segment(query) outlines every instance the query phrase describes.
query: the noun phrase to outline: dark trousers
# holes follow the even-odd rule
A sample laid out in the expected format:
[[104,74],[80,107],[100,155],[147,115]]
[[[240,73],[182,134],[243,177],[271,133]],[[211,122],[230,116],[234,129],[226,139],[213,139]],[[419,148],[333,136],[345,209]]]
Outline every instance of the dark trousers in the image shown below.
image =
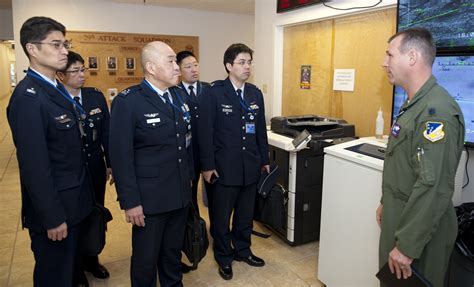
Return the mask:
[[[251,235],[253,224],[253,217],[256,192],[256,184],[244,186],[226,186],[221,184],[217,181],[213,186],[212,197],[212,229],[211,233],[214,239],[214,255],[215,259],[220,266],[230,265],[235,257],[247,257],[250,255]],[[232,212],[233,210],[232,227],[232,231],[229,225]]]
[[155,287],[157,283],[157,269],[159,278],[160,286],[183,286],[182,281],[181,262],[181,251],[183,244],[185,228],[189,207],[187,207],[160,214],[152,215],[146,215],[145,222],[145,227],[141,227],[133,226],[132,235],[131,281],[132,286],[141,287]]
[[41,287],[45,286],[50,287],[61,287],[76,286],[76,280],[78,275],[80,259],[79,252],[79,242],[81,225],[70,227],[68,225],[68,233],[66,238],[60,241],[53,241],[47,238],[47,232],[39,233],[29,230],[31,241],[31,248],[33,252],[35,260],[33,279],[35,287]]
[[[102,154],[96,153],[88,158],[88,167],[90,172],[90,176],[94,194],[96,202],[103,205],[105,204],[106,177],[106,167],[104,159]],[[83,264],[85,269],[92,269],[96,268],[99,263],[98,255],[92,255],[90,256],[84,256],[83,260]]]
[[197,196],[199,180],[200,178],[200,170],[196,170],[196,166],[195,169],[195,173],[194,178],[192,182],[192,201],[196,210],[198,214],[200,214],[199,209]]

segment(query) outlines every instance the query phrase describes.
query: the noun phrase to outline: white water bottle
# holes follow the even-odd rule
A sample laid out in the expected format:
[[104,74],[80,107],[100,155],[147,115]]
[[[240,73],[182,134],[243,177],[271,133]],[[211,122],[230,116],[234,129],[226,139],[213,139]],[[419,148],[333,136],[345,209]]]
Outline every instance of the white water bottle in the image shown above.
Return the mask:
[[378,139],[383,139],[383,131],[384,125],[383,112],[381,106],[377,114],[375,130],[375,138]]

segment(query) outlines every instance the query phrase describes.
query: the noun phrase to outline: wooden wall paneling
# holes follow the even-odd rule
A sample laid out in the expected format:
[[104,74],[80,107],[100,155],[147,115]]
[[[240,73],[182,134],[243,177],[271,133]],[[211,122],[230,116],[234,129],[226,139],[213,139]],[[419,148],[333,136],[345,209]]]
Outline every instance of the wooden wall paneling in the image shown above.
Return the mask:
[[356,126],[356,135],[361,136],[374,136],[376,118],[378,109],[382,107],[384,114],[384,135],[389,133],[392,102],[392,88],[382,67],[388,38],[396,31],[396,9],[378,11],[340,18],[334,20],[335,39],[334,44],[334,69],[355,68],[355,87],[354,92],[345,92],[335,91],[331,103],[331,109],[334,116],[343,118]]
[[[148,43],[154,41],[163,41],[172,47],[176,53],[182,50],[190,50],[199,57],[199,37],[195,36],[155,35],[143,34],[122,33],[83,31],[68,31],[66,37],[71,40],[73,46],[72,50],[80,54],[86,62],[86,67],[88,64],[88,57],[97,57],[99,66],[97,71],[90,70],[88,71],[85,85],[101,89],[108,101],[107,90],[112,88],[116,88],[118,92],[130,86],[140,83],[143,77],[143,74],[140,57],[142,47]],[[117,70],[107,70],[107,57],[115,57],[117,62]],[[135,63],[134,70],[126,69],[126,58],[135,58]]]
[[[329,20],[290,27],[285,28],[284,33],[284,44],[282,102],[282,115],[301,115],[305,114],[328,115],[330,94],[332,89],[332,55],[333,27],[332,20]],[[311,88],[308,90],[300,89],[300,74],[302,65],[311,65]]]
[[[374,136],[376,114],[380,106],[383,110],[385,123],[384,134],[389,132],[392,101],[392,87],[389,83],[384,70],[381,66],[384,58],[388,39],[396,30],[396,9],[392,8],[375,12],[371,12],[329,20],[288,27],[284,31],[284,41],[282,115],[295,115],[312,114],[342,118],[355,125],[357,136]],[[333,91],[333,73],[335,68],[340,69],[355,69],[355,87],[354,92]],[[312,65],[311,90],[300,89],[300,65]]]

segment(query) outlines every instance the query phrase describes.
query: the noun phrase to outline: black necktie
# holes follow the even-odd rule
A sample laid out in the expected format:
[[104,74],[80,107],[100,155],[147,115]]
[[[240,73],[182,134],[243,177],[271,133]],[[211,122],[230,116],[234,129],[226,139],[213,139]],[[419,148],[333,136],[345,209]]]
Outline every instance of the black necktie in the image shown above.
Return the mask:
[[80,99],[80,97],[78,96],[76,96],[73,98],[76,103],[80,106],[81,106]]
[[194,91],[194,86],[190,85],[189,87],[190,93],[191,98],[193,98],[193,100],[196,96],[195,92]]
[[162,96],[165,101],[168,105],[168,109],[172,112],[173,112],[173,110],[170,94],[168,92],[164,92]]
[[239,98],[242,99],[242,90],[241,89],[237,89],[236,91]]

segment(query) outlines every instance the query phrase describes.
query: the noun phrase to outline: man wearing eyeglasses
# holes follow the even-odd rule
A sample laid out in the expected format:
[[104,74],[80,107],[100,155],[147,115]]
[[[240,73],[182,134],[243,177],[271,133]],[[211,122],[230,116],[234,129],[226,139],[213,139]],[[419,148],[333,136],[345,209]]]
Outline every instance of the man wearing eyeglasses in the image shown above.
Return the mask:
[[22,26],[20,32],[20,40],[22,47],[29,59],[30,65],[26,76],[15,88],[7,108],[7,115],[16,148],[19,166],[22,198],[22,222],[24,227],[28,228],[35,260],[33,279],[35,286],[74,286],[78,284],[78,244],[80,237],[81,223],[91,211],[93,204],[92,189],[86,167],[86,159],[83,151],[80,124],[84,115],[83,111],[75,109],[75,105],[65,89],[55,78],[56,72],[66,67],[69,44],[65,39],[65,27],[53,19],[45,17],[34,17],[27,20]]
[[[82,56],[69,50],[67,66],[56,73],[71,97],[73,99],[84,108],[86,115],[83,128],[85,133],[85,137],[84,146],[96,202],[102,205],[105,205],[105,197],[106,183],[110,178],[110,184],[113,184],[112,171],[109,160],[108,154],[109,132],[109,125],[110,117],[107,104],[104,95],[96,88],[83,87],[85,80],[85,74],[86,70]],[[109,273],[107,269],[99,263],[98,255],[85,257],[83,262],[85,270],[91,273],[97,278],[104,279],[109,277]]]
[[[224,65],[229,77],[225,80],[215,81],[203,96],[202,109],[198,122],[198,127],[200,131],[199,146],[203,178],[209,183],[215,181],[213,189],[211,207],[213,216],[211,218],[211,233],[214,239],[214,256],[219,266],[218,272],[223,279],[228,280],[233,278],[232,264],[233,260],[242,261],[254,267],[264,266],[264,260],[254,255],[250,249],[254,207],[256,192],[256,185],[262,169],[269,172],[268,146],[265,121],[264,102],[262,93],[256,86],[245,82],[250,78],[253,51],[244,44],[233,44],[226,51],[224,55]],[[229,225],[232,212],[232,231]]]

